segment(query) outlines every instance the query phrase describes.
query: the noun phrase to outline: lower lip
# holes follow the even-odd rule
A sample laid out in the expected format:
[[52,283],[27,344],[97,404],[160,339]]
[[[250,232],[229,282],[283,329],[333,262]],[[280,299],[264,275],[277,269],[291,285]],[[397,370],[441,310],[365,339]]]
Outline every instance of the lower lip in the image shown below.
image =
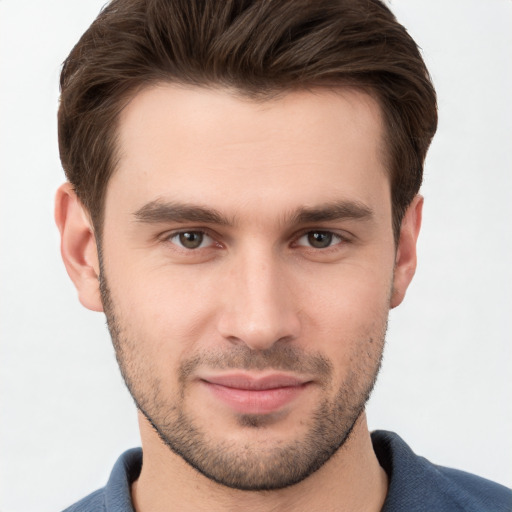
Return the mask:
[[251,390],[228,387],[203,381],[213,395],[239,413],[246,414],[268,414],[276,412],[288,404],[304,391],[308,383],[302,385],[259,390]]

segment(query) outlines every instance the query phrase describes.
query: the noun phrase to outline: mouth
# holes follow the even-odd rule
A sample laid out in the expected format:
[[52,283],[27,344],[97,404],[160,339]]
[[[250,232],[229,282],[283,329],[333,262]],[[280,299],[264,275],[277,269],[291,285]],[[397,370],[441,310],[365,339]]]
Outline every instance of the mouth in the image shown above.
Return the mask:
[[239,414],[268,414],[279,411],[301,395],[312,382],[312,381],[285,374],[277,373],[262,375],[252,375],[245,373],[233,373],[200,378],[200,382],[204,385],[215,399],[220,401]]

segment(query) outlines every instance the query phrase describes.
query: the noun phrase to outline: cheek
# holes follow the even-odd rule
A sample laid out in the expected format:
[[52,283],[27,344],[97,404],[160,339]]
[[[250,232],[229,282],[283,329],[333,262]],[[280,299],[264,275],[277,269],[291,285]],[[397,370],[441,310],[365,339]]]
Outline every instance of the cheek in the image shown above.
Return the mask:
[[[387,322],[392,282],[392,272],[384,273],[377,273],[368,268],[359,271],[349,270],[336,272],[328,281],[322,292],[315,293],[312,287],[302,297],[310,306],[303,309],[307,319],[304,323],[306,328],[304,340],[314,339],[318,349],[323,351],[330,357],[345,364],[360,350],[375,351],[383,339]],[[371,341],[376,343],[368,345]]]
[[215,289],[212,285],[196,279],[187,271],[176,272],[147,269],[143,272],[131,272],[133,279],[126,279],[121,272],[113,272],[111,288],[116,310],[130,338],[144,344],[144,351],[154,353],[157,359],[170,355],[174,358],[193,350],[198,339],[204,338],[205,331],[211,323],[213,314],[212,302],[215,302]]
[[373,266],[358,267],[352,265],[334,269],[321,279],[310,279],[303,293],[303,300],[310,303],[310,308],[317,312],[318,316],[324,316],[326,323],[333,322],[337,324],[341,323],[347,325],[363,323],[371,323],[372,318],[377,318],[389,310],[389,302],[392,290],[393,274],[390,266],[388,270],[383,270],[381,266]]

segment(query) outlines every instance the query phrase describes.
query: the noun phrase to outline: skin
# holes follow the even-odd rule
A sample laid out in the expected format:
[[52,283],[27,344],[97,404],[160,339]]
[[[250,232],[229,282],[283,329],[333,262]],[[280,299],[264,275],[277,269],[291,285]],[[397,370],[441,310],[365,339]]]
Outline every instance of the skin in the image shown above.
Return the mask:
[[[360,412],[378,371],[389,309],[401,303],[416,268],[416,243],[421,221],[422,197],[416,197],[405,214],[398,244],[393,240],[389,175],[384,167],[383,128],[379,105],[368,95],[351,89],[294,92],[267,102],[254,103],[221,89],[182,88],[165,84],[140,91],[122,113],[119,126],[120,163],[108,185],[102,239],[102,291],[99,286],[100,266],[94,228],[69,184],[62,185],[57,195],[56,218],[62,237],[62,256],[84,306],[97,312],[105,309],[124,377],[142,412],[139,418],[144,457],[142,473],[131,489],[136,511],[193,510],[381,510],[388,481],[373,452],[364,412]],[[170,421],[174,433],[179,410],[197,430],[205,445],[241,459],[245,468],[258,461],[271,468],[277,450],[303,441],[311,431],[320,404],[327,404],[336,422],[338,443],[351,430],[350,436],[321,467],[292,486],[266,491],[232,489],[193,469],[183,458],[167,447],[148,420],[148,415],[162,431]],[[238,412],[217,397],[203,380],[226,372],[222,360],[255,378],[277,371],[276,353],[282,357],[288,349],[301,362],[322,359],[330,370],[321,372],[309,366],[277,368],[308,383],[294,398],[275,410],[249,415]],[[204,233],[201,245],[194,249],[184,247],[178,232]],[[200,221],[192,219],[184,206],[202,207]],[[314,246],[314,233],[329,240],[325,247]],[[339,411],[340,391],[346,395]],[[205,208],[217,216],[204,217]],[[250,478],[263,478],[261,471]]]

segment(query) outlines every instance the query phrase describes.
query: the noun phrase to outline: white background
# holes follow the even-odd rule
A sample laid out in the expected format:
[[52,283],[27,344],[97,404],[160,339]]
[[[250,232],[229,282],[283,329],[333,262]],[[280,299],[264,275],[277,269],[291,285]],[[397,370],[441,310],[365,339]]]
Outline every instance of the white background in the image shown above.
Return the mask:
[[[440,128],[426,164],[424,225],[419,244],[419,270],[404,305],[392,313],[383,371],[369,407],[370,427],[396,430],[416,451],[437,463],[467,470],[510,486],[512,482],[512,339],[512,199],[512,4],[511,0],[394,0],[390,5],[423,50],[439,94]],[[99,10],[104,0],[0,0],[0,142],[1,148],[0,223],[0,371],[0,510],[4,512],[57,511],[105,483],[114,461],[124,449],[139,444],[135,411],[118,371],[102,315],[83,310],[60,261],[58,237],[52,215],[54,190],[64,180],[57,152],[56,117],[60,64]]]

